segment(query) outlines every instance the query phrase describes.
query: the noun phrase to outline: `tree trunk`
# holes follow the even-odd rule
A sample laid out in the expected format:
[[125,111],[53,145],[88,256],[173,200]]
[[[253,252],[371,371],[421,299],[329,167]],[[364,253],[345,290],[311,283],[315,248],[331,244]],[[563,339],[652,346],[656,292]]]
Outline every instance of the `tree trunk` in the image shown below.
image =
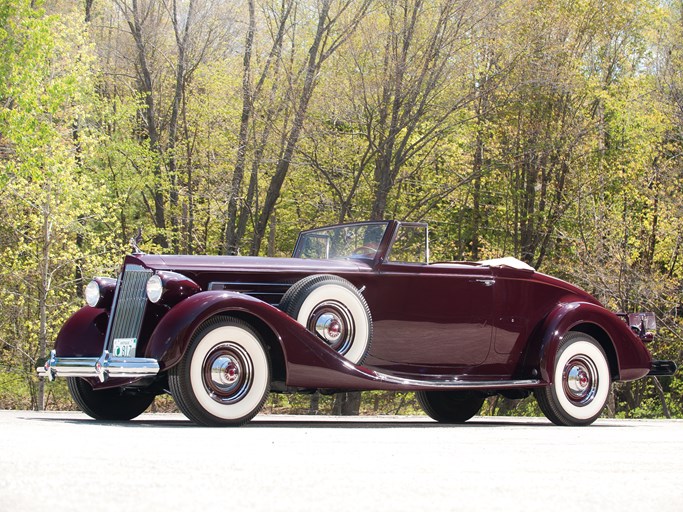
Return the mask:
[[172,21],[176,42],[177,58],[175,74],[175,85],[168,131],[168,148],[165,152],[168,156],[168,173],[170,180],[169,200],[173,251],[178,253],[180,245],[180,224],[178,218],[179,193],[178,188],[178,167],[176,149],[178,134],[179,120],[185,92],[185,85],[187,78],[187,50],[190,28],[193,22],[194,0],[189,1],[187,14],[181,29],[177,6],[177,0],[173,0],[172,7]]
[[319,15],[317,28],[315,37],[309,51],[304,82],[295,113],[292,127],[286,139],[284,151],[277,164],[275,172],[271,180],[256,226],[251,251],[251,255],[258,255],[267,225],[281,192],[282,186],[288,173],[295,149],[302,131],[309,104],[316,82],[316,77],[324,60],[320,52],[323,36],[329,33],[331,27],[328,17],[331,0],[323,0],[322,7]]
[[[39,309],[39,337],[38,358],[45,358],[47,354],[47,302],[50,285],[50,260],[51,232],[51,223],[50,190],[46,190],[47,194],[46,201],[43,207],[42,248],[42,252],[40,264]],[[35,407],[40,411],[44,410],[44,406],[45,386],[44,379],[40,379],[38,383],[38,387]]]
[[360,410],[361,398],[361,392],[345,392],[341,393],[336,393],[333,406],[333,415],[350,416],[358,415]]
[[242,109],[236,159],[229,194],[224,246],[226,254],[237,254],[246,229],[249,218],[258,214],[258,205],[254,204],[258,173],[266,146],[274,123],[273,115],[283,107],[271,103],[264,120],[265,127],[257,143],[255,133],[252,132],[255,147],[253,151],[251,176],[246,197],[241,201],[242,205],[238,213],[238,205],[242,192],[250,134],[249,125],[252,120],[256,101],[259,97],[267,78],[272,75],[271,102],[275,100],[275,94],[279,86],[278,73],[283,42],[287,31],[288,23],[296,2],[292,1],[282,5],[282,9],[277,18],[277,32],[256,84],[252,89],[252,70],[251,61],[256,27],[255,23],[254,2],[249,0],[249,23],[243,60],[242,95]]
[[85,15],[84,19],[85,23],[90,23],[90,22],[92,18],[92,8],[94,0],[85,0]]
[[363,0],[354,14],[349,14],[351,21],[343,26],[339,26],[339,20],[343,11],[347,11],[353,2],[348,1],[341,4],[339,13],[330,14],[331,0],[320,0],[316,32],[314,39],[308,51],[308,55],[304,69],[304,78],[303,85],[297,99],[291,103],[295,105],[293,122],[290,130],[283,138],[282,149],[276,165],[275,172],[270,181],[260,213],[256,221],[251,250],[252,255],[258,254],[265,234],[269,219],[273,212],[291,165],[292,159],[302,132],[310,101],[314,90],[323,64],[356,29],[360,21],[366,14],[370,4],[370,0]]
[[268,249],[267,253],[268,257],[275,257],[276,253],[276,238],[277,218],[274,212],[270,220],[270,225],[268,241]]
[[[480,201],[481,189],[481,181],[480,177],[475,177],[473,185],[473,201],[472,224],[471,249],[472,258],[475,262],[480,258],[479,253],[481,221]],[[475,173],[477,168],[475,164]]]
[[663,413],[667,419],[671,419],[671,415],[669,411],[663,389],[658,377],[653,376],[653,381],[655,385],[656,390],[662,406]]
[[376,164],[375,171],[375,185],[374,198],[371,213],[370,220],[384,220],[389,196],[394,184],[393,173],[391,169],[390,158],[385,156],[379,158]]
[[239,239],[237,235],[238,231],[236,224],[238,199],[240,195],[244,176],[246,156],[249,132],[249,125],[253,104],[253,99],[251,91],[251,59],[255,30],[255,13],[254,0],[248,0],[249,20],[243,60],[242,99],[242,107],[236,161],[233,173],[228,203],[227,222],[225,234],[225,251],[229,256],[238,254]]
[[310,403],[308,413],[310,415],[318,415],[319,411],[320,393],[317,391],[310,395]]
[[[159,133],[157,127],[157,113],[154,98],[153,77],[148,63],[147,50],[137,0],[132,0],[130,7],[117,0],[117,4],[124,15],[136,45],[139,89],[144,97],[145,107],[141,115],[145,122],[145,127],[151,150],[161,156]],[[154,242],[164,248],[168,248],[168,240],[165,232],[166,228],[166,221],[165,200],[161,183],[163,179],[160,161],[154,165],[155,184],[147,187],[151,192],[153,200],[153,207],[152,214],[155,225],[159,231],[154,238]]]
[[[449,66],[461,32],[465,32],[469,29],[463,26],[467,6],[455,0],[439,2],[437,6],[432,6],[422,0],[412,0],[403,2],[391,1],[383,4],[387,11],[388,24],[381,62],[376,64],[381,71],[381,96],[375,100],[377,95],[373,92],[364,91],[363,97],[374,101],[364,103],[364,111],[375,113],[368,120],[365,128],[368,146],[372,149],[375,159],[371,220],[380,220],[386,217],[389,198],[405,163],[421,151],[432,151],[435,141],[451,127],[446,120],[475,96],[455,99],[447,105],[440,105],[437,98],[443,91],[442,86],[452,78],[454,71]],[[423,37],[419,20],[438,11],[437,17],[428,35]]]

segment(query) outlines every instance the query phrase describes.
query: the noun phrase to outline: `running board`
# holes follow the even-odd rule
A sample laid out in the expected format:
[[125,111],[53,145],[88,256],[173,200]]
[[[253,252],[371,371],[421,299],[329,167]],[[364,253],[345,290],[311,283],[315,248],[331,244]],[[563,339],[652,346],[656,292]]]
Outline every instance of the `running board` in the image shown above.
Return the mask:
[[421,379],[404,378],[386,374],[375,371],[375,377],[377,381],[408,388],[419,389],[482,389],[490,390],[507,389],[539,387],[545,385],[540,379],[509,380],[469,380],[458,378],[445,380]]

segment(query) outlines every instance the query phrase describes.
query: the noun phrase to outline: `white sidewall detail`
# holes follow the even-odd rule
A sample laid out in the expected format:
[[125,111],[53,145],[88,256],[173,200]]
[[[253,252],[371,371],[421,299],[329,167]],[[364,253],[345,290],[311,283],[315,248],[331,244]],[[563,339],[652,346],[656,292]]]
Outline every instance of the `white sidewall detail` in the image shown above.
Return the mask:
[[[565,413],[579,420],[586,420],[600,413],[605,405],[610,388],[610,371],[605,356],[601,350],[592,343],[585,341],[577,341],[566,346],[559,356],[555,366],[553,386],[559,404]],[[592,401],[584,406],[578,406],[574,404],[567,398],[563,389],[563,370],[568,361],[578,355],[583,355],[591,359],[596,368],[598,376],[598,388]]]
[[368,346],[369,326],[369,320],[364,306],[357,296],[350,290],[343,286],[331,283],[322,285],[311,291],[302,304],[297,315],[297,321],[305,327],[311,314],[318,305],[324,302],[332,300],[340,302],[348,309],[352,316],[355,329],[354,337],[352,341],[349,349],[343,356],[354,364],[359,362],[365,354]]
[[[249,415],[260,406],[268,387],[268,362],[264,347],[256,337],[248,331],[236,326],[219,326],[207,333],[197,345],[192,355],[190,366],[190,380],[192,391],[200,406],[207,412],[218,418],[228,420],[236,420]],[[203,384],[203,364],[206,357],[216,346],[226,342],[230,342],[241,346],[247,353],[251,359],[253,366],[253,381],[251,387],[247,393],[240,401],[230,404],[222,404],[212,399]]]

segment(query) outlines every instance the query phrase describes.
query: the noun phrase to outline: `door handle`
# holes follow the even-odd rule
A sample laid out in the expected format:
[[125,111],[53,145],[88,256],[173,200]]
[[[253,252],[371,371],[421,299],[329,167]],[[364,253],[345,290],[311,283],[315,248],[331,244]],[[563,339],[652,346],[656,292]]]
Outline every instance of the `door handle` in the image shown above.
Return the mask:
[[487,279],[483,278],[485,279],[476,279],[475,282],[480,283],[487,287],[493,286],[495,282],[495,280],[493,279]]

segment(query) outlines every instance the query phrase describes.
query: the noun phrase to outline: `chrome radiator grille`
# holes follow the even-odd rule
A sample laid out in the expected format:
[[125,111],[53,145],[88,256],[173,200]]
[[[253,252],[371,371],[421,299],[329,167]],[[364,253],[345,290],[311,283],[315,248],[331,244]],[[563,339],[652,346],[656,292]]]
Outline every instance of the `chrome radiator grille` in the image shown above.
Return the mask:
[[107,338],[107,348],[111,350],[113,340],[124,338],[138,338],[142,324],[147,302],[146,289],[146,282],[153,272],[138,265],[127,265],[124,270],[119,282],[114,301]]

